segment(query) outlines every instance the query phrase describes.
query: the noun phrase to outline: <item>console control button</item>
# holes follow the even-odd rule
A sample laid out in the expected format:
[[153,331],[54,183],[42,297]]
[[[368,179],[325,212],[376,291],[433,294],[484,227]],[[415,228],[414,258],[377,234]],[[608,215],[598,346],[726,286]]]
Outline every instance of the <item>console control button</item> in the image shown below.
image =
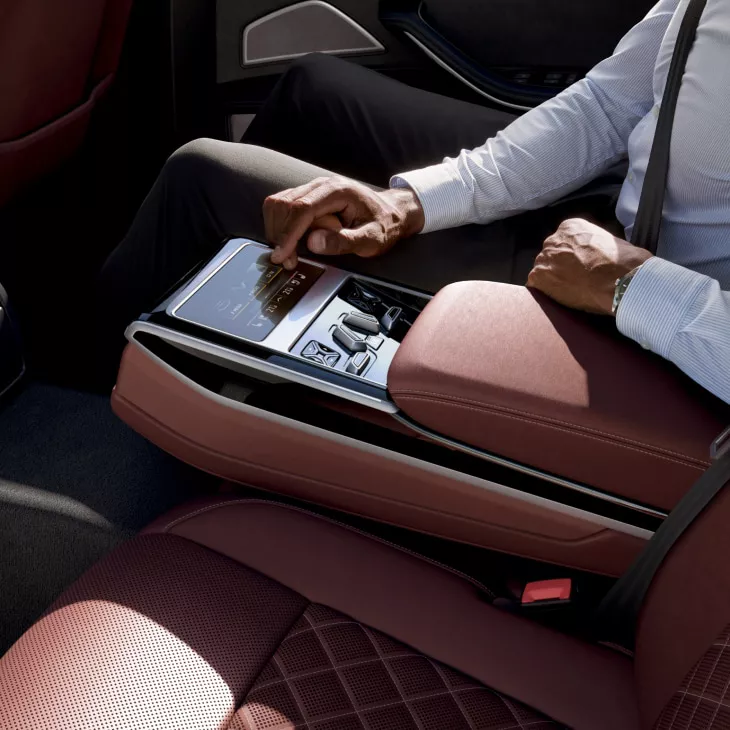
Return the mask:
[[355,375],[361,375],[370,363],[373,356],[367,352],[359,352],[354,355],[346,367],[346,372]]
[[374,350],[378,350],[383,343],[383,338],[378,336],[368,336],[366,340],[367,345]]
[[308,343],[302,351],[301,356],[313,362],[330,367],[334,367],[340,358],[340,354],[331,348],[318,342],[313,340]]
[[386,333],[390,333],[399,321],[402,315],[402,308],[395,306],[389,308],[383,317],[381,323]]
[[367,351],[367,346],[365,340],[359,338],[356,334],[341,326],[337,326],[333,333],[333,339],[346,350],[351,353],[357,353]]
[[379,323],[376,317],[372,315],[359,312],[352,312],[344,317],[343,323],[352,329],[374,335],[379,334]]
[[376,307],[381,304],[380,298],[356,284],[353,284],[351,291],[346,298],[348,302],[359,310],[370,313],[373,312]]
[[315,341],[311,341],[304,349],[301,353],[305,357],[319,356],[319,344]]

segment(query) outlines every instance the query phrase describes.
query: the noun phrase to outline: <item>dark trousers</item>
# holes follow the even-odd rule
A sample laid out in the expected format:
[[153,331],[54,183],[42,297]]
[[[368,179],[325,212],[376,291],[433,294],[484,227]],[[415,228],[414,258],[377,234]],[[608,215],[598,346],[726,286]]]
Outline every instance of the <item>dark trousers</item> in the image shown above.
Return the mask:
[[[336,172],[379,186],[387,186],[390,175],[435,163],[464,149],[475,147],[512,121],[512,115],[414,89],[358,66],[326,56],[314,55],[295,63],[282,78],[239,144],[208,140],[190,142],[171,156],[142,206],[128,234],[106,262],[100,276],[100,309],[105,339],[118,343],[125,325],[151,306],[198,262],[212,255],[226,238],[240,236],[263,240],[262,202],[267,195]],[[606,196],[584,198],[483,226],[470,226],[418,236],[400,243],[382,259],[364,259],[352,255],[328,261],[340,267],[432,292],[455,280],[478,279],[523,283],[545,238],[565,218],[589,211],[599,220],[607,214]]]

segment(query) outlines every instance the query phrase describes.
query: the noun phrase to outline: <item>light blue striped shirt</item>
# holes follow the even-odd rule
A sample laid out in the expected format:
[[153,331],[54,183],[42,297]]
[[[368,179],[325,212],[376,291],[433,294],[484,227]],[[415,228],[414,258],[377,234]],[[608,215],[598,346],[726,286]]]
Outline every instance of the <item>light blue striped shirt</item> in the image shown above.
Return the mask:
[[[620,42],[613,55],[596,66],[584,79],[522,116],[482,146],[436,165],[394,176],[391,186],[412,186],[424,207],[426,232],[471,223],[484,223],[549,204],[601,174],[616,162],[628,156],[629,166],[615,213],[630,237],[653,138],[665,80],[687,0],[662,0]],[[669,360],[710,391],[730,404],[730,0],[708,0],[686,68],[675,114],[670,167],[658,256],[647,261],[633,280],[619,307],[617,326],[622,333]]]

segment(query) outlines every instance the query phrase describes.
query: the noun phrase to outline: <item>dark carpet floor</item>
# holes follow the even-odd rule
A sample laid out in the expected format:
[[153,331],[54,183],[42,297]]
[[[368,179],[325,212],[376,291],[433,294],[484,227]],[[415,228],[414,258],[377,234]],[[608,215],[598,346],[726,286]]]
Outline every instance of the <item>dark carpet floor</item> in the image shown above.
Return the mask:
[[0,411],[0,656],[67,585],[114,546],[175,505],[211,489],[216,481],[181,463],[145,441],[112,414],[107,397],[40,384],[30,384]]

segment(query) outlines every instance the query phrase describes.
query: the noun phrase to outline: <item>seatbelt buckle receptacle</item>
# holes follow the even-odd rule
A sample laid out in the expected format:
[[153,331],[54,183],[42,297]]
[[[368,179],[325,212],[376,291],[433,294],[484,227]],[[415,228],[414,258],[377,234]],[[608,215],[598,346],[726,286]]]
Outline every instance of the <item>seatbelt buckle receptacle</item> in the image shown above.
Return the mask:
[[572,580],[569,578],[554,579],[530,582],[526,584],[521,597],[521,605],[524,607],[550,606],[568,603],[571,599],[572,587]]

